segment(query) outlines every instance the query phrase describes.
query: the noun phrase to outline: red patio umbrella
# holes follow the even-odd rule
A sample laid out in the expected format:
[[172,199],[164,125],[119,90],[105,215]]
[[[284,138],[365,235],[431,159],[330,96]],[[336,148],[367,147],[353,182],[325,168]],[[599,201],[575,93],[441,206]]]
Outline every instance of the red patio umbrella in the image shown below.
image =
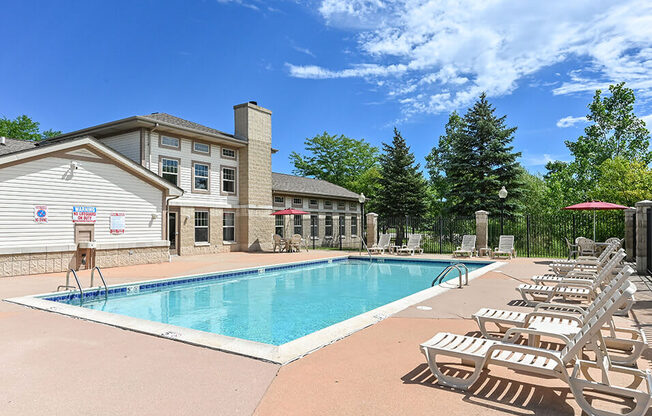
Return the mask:
[[596,231],[595,210],[620,210],[627,209],[627,207],[620,205],[606,202],[598,201],[592,201],[575,204],[562,209],[569,210],[593,210],[593,239],[595,242],[596,236]]
[[[300,210],[291,208],[287,208],[282,210],[274,212],[270,214],[275,216],[280,215],[284,216],[287,215],[306,215],[310,213]],[[285,232],[285,225],[284,227],[284,234]]]

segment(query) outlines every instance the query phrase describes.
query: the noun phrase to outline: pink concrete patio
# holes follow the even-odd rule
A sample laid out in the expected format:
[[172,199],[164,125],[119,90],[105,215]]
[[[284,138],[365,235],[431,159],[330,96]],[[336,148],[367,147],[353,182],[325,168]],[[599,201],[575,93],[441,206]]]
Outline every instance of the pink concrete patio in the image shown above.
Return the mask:
[[[283,367],[249,358],[193,346],[7,303],[0,301],[0,375],[0,414],[40,415],[45,414],[85,415],[90,414],[224,415],[335,414],[411,414],[483,415],[488,414],[580,415],[580,411],[563,383],[494,368],[467,393],[438,387],[417,346],[438,331],[465,333],[476,331],[475,324],[467,318],[481,306],[520,308],[514,288],[518,283],[547,268],[545,259],[515,259],[496,271],[488,273],[463,289],[455,289],[404,310],[394,316]],[[298,254],[255,254],[239,253],[175,258],[172,263],[106,269],[104,273],[110,284],[342,255],[347,253],[320,250]],[[61,274],[0,279],[0,296],[6,298],[50,291],[64,280]],[[634,313],[639,325],[648,328],[652,322],[648,306],[652,297],[645,285],[640,284],[639,302]],[[638,365],[642,368],[649,366],[649,354]],[[88,286],[88,274],[83,272],[83,279]],[[429,306],[429,311],[415,306]]]

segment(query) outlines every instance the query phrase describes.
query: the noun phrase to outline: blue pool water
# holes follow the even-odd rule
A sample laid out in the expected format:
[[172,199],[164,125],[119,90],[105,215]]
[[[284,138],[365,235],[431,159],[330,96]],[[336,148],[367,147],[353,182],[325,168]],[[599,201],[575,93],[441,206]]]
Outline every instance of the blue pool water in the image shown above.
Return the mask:
[[[348,259],[341,261],[308,265],[293,268],[197,282],[190,282],[168,287],[141,290],[138,294],[119,293],[110,295],[107,300],[84,301],[83,307],[105,311],[269,344],[280,345],[430,287],[432,281],[450,262],[401,261],[373,262],[362,260]],[[483,267],[488,263],[465,263],[470,271]],[[457,278],[457,272],[451,272],[447,278]]]

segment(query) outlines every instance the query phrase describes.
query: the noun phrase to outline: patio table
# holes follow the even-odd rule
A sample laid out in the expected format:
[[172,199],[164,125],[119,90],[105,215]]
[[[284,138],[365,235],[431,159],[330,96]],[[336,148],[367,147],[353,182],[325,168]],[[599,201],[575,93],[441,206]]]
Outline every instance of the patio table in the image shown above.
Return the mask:
[[478,256],[480,257],[489,256],[487,257],[492,257],[492,252],[491,248],[487,247],[483,247],[478,249]]

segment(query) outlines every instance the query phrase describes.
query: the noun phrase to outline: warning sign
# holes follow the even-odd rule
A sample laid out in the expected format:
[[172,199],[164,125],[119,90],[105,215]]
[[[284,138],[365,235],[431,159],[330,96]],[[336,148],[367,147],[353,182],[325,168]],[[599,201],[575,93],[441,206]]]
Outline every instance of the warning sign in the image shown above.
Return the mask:
[[125,234],[125,213],[110,213],[110,234]]
[[73,206],[72,219],[72,223],[96,223],[96,207]]
[[48,208],[49,207],[40,205],[38,206],[34,206],[34,221],[38,223],[47,223],[48,221]]

